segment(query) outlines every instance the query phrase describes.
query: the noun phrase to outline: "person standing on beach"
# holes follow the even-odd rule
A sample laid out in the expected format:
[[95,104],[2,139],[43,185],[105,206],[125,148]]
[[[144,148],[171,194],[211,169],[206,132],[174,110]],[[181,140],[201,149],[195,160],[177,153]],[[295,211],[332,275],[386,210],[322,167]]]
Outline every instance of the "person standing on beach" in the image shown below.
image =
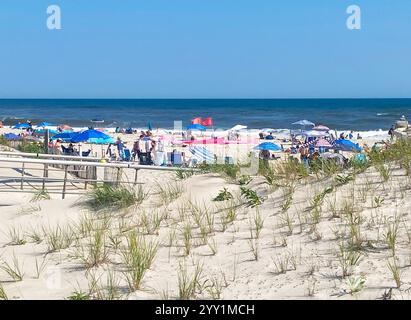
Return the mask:
[[301,162],[307,167],[308,165],[308,156],[309,152],[307,147],[303,145],[301,145],[300,149],[299,147],[300,158]]
[[394,126],[391,126],[391,127],[388,132],[389,137],[390,135],[390,140],[392,141],[394,137]]
[[135,162],[136,158],[139,159],[139,153],[140,155],[139,146],[139,140],[136,140],[133,145],[132,156],[133,154],[133,159]]
[[57,139],[54,145],[54,153],[57,154],[61,154],[62,141],[59,139]]
[[116,143],[119,158],[123,158],[123,154],[124,144],[120,137],[118,137]]

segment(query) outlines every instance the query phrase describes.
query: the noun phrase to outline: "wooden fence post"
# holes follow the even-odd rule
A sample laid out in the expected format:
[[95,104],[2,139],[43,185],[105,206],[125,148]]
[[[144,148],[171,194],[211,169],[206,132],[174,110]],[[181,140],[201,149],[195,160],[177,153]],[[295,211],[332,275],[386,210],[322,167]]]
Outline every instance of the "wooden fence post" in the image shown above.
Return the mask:
[[63,190],[62,193],[62,199],[65,199],[66,188],[67,180],[68,169],[68,165],[65,165],[64,174]]
[[134,186],[135,185],[137,184],[138,174],[138,170],[140,169],[135,169]]
[[23,190],[24,179],[25,169],[25,164],[23,161],[22,165],[21,178],[21,190]]
[[48,178],[48,164],[44,164],[43,177],[43,182],[42,189],[45,190],[45,186],[46,178]]

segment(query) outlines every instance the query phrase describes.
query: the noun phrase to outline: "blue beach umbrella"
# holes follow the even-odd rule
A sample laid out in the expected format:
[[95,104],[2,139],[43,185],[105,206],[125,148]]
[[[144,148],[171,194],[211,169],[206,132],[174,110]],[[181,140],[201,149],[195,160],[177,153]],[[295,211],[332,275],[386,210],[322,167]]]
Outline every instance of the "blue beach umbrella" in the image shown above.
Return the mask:
[[206,129],[206,127],[199,124],[192,124],[187,126],[187,130],[200,130],[205,131]]
[[3,135],[4,139],[8,140],[9,141],[15,141],[22,140],[22,137],[13,133],[7,133]]
[[74,136],[78,135],[78,133],[72,132],[65,132],[63,133],[59,133],[53,136],[51,139],[54,140],[60,139],[61,140],[64,142],[72,142],[71,140]]
[[20,123],[22,124],[17,124],[13,126],[13,129],[26,129],[30,127],[30,125],[26,123]]
[[334,141],[334,145],[335,149],[338,149],[344,151],[348,151],[361,152],[362,150],[362,148],[357,144],[356,144],[349,140],[339,139]]
[[[38,134],[42,134],[44,135],[46,131],[46,129],[37,129],[34,131]],[[55,131],[57,130],[47,129],[49,132],[49,134],[56,134],[59,132]]]
[[37,127],[41,128],[50,127],[48,126],[53,126],[53,124],[46,122],[42,122],[38,124]]
[[81,142],[85,142],[93,144],[108,144],[113,143],[115,142],[113,138],[102,132],[95,130],[91,129],[83,132],[72,137],[71,142],[77,143]]
[[283,150],[281,148],[281,147],[273,143],[269,142],[264,142],[255,147],[254,149],[259,150],[279,151]]

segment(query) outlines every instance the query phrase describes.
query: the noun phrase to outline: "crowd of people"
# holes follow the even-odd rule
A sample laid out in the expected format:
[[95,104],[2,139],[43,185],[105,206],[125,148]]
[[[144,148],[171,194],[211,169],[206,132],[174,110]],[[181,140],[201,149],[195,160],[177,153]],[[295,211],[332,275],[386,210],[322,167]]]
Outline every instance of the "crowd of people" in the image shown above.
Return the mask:
[[132,148],[126,145],[128,144],[122,140],[120,136],[119,136],[114,144],[110,144],[106,150],[106,154],[110,159],[114,159],[132,161],[138,161],[145,164],[151,164],[152,160],[155,156],[155,152],[164,152],[164,146],[163,142],[159,139],[154,138],[152,132],[148,130],[149,131],[141,131],[138,139],[134,141]]

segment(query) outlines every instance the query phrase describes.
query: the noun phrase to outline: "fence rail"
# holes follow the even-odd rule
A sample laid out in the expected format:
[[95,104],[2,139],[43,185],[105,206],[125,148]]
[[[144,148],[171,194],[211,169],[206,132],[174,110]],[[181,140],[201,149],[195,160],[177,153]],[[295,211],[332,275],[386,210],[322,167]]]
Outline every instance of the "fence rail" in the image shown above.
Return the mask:
[[[198,171],[192,168],[162,167],[145,165],[141,165],[134,163],[105,163],[96,160],[102,160],[98,158],[89,158],[88,161],[82,161],[87,158],[64,156],[59,156],[60,160],[51,159],[57,157],[56,155],[36,154],[28,154],[30,158],[26,156],[26,153],[0,152],[0,170],[6,172],[11,169],[13,175],[0,175],[0,192],[24,192],[31,193],[46,189],[52,193],[61,193],[63,200],[67,194],[78,194],[86,191],[89,185],[94,185],[98,183],[106,183],[114,185],[123,184],[129,184],[133,185],[142,184],[138,180],[138,172],[141,170],[164,171]],[[129,175],[122,171],[131,171],[131,180]],[[54,173],[54,177],[49,176]]]

